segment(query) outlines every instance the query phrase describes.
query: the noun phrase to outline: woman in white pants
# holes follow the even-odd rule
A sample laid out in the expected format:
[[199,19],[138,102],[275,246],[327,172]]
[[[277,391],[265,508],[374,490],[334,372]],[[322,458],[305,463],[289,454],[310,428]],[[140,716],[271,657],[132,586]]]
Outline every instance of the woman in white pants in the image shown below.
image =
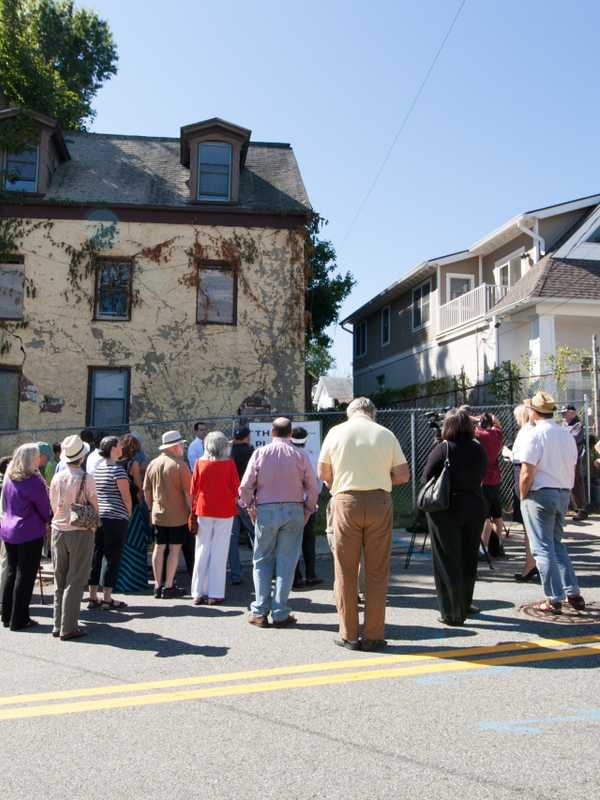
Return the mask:
[[196,537],[195,560],[191,589],[194,605],[208,604],[215,605],[222,603],[225,597],[226,570],[233,518],[238,512],[236,501],[239,487],[239,478],[234,461],[229,458],[230,450],[229,442],[223,433],[216,431],[208,434],[204,441],[204,454],[195,464],[190,491],[192,511],[198,518],[198,529]]

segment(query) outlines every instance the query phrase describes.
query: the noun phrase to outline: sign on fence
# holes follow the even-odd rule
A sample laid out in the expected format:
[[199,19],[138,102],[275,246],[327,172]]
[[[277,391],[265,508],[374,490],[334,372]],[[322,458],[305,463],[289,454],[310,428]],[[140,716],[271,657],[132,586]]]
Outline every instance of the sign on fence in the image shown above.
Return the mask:
[[[303,421],[297,424],[306,430],[308,434],[308,438],[305,448],[307,454],[316,473],[321,444],[321,420],[314,421]],[[271,429],[271,421],[264,422],[250,422],[249,425],[251,433],[251,442],[254,447],[259,447],[272,442]]]

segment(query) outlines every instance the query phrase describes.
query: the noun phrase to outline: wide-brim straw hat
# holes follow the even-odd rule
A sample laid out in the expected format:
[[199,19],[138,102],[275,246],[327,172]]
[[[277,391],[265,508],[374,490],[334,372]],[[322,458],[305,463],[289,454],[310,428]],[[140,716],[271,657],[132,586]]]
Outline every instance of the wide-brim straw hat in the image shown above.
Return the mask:
[[82,459],[89,453],[90,449],[89,444],[83,442],[79,435],[72,435],[65,438],[61,444],[61,458],[67,463],[71,463],[76,462]]
[[531,399],[526,400],[524,404],[528,407],[540,413],[547,414],[554,413],[556,410],[556,403],[553,397],[547,393],[539,390]]
[[162,442],[161,446],[159,446],[158,450],[165,450],[179,444],[185,444],[186,440],[182,436],[179,431],[174,430],[165,432],[162,436]]

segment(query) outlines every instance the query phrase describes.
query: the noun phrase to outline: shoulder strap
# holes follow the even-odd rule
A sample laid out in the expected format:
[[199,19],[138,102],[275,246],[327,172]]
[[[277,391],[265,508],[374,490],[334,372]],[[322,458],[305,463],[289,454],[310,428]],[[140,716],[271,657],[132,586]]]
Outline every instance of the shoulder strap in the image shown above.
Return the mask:
[[449,444],[447,440],[444,441],[444,442],[446,446],[445,460],[445,464],[450,465],[449,450]]
[[84,470],[82,479],[80,484],[79,491],[77,497],[77,502],[81,502],[82,498],[84,495],[86,479],[86,473]]

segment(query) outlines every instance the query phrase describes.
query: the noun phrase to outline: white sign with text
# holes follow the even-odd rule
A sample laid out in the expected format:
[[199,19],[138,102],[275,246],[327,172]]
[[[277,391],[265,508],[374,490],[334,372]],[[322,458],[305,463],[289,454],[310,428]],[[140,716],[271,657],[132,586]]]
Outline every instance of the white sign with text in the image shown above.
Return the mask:
[[[312,464],[316,475],[318,459],[321,447],[321,421],[302,421],[297,423],[298,427],[302,427],[308,432],[308,438],[304,448]],[[249,426],[251,433],[251,444],[255,447],[259,447],[268,444],[272,441],[270,422],[250,422]]]

